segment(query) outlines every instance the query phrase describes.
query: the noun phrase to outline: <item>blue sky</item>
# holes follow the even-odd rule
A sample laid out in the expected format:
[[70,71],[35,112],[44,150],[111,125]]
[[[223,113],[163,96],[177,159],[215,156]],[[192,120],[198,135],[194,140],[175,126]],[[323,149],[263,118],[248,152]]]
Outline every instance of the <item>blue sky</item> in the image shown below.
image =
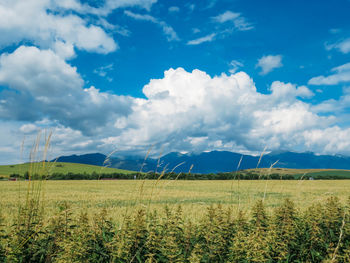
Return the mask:
[[[348,36],[349,32],[349,24],[348,13],[350,6],[350,1],[339,1],[338,5],[323,1],[269,1],[268,3],[260,1],[204,1],[194,2],[195,7],[192,12],[188,1],[167,1],[154,4],[151,11],[132,9],[135,13],[143,15],[149,14],[160,20],[165,21],[177,33],[179,40],[168,41],[161,28],[154,23],[130,18],[125,14],[125,9],[115,11],[110,17],[110,21],[127,26],[130,35],[126,37],[116,36],[120,49],[107,56],[83,53],[73,61],[79,68],[82,74],[90,75],[93,69],[113,64],[114,70],[107,75],[114,79],[111,83],[104,77],[91,76],[90,80],[97,86],[117,91],[121,95],[143,96],[142,88],[152,78],[162,78],[165,69],[182,67],[188,71],[195,69],[201,69],[212,76],[219,75],[223,72],[229,73],[231,60],[236,60],[245,65],[239,68],[248,73],[254,80],[258,89],[263,93],[274,80],[297,83],[304,86],[309,79],[318,74],[323,74],[332,68],[348,62],[347,56],[336,50],[327,50],[324,46],[328,43],[335,43]],[[282,55],[284,67],[262,76],[256,66],[258,58],[271,54]],[[245,31],[236,30],[231,20],[221,24],[213,22],[213,18],[228,11],[240,14],[251,25],[252,29]],[[217,34],[211,41],[196,45],[187,45],[189,41],[212,35]],[[93,60],[93,65],[89,64],[84,68],[85,60]],[[179,11],[168,12],[170,7],[177,7]],[[339,92],[326,95],[339,97]],[[196,28],[201,31],[195,33]],[[221,33],[226,30],[230,32]]]
[[110,152],[115,150],[120,154],[144,154],[152,144],[154,152],[197,152],[213,150],[226,150],[254,154],[261,152],[265,147],[270,150],[312,151],[319,154],[339,154],[350,155],[350,123],[349,119],[350,87],[350,0],[326,1],[263,1],[223,0],[181,1],[143,0],[108,0],[104,1],[52,0],[0,1],[0,124],[0,163],[20,162],[19,153],[24,137],[26,154],[38,130],[53,130],[51,155],[92,152]]

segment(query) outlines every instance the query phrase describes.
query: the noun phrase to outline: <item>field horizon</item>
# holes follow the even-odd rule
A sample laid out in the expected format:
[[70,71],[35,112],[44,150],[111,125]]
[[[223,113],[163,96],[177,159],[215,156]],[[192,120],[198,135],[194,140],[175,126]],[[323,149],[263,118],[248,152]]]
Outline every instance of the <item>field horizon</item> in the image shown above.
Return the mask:
[[[322,176],[336,176],[345,176],[341,179],[350,178],[350,170],[340,169],[304,169],[284,168],[274,167],[272,168],[260,168],[248,169],[233,171],[230,173],[239,173],[244,175],[253,174],[259,174],[263,179],[271,175],[278,175],[282,178],[287,175],[291,175],[297,178],[308,178],[317,176],[318,179],[322,179]],[[101,166],[77,163],[55,162],[44,162],[47,166],[46,171],[45,171],[48,175],[57,173],[64,174],[72,173],[73,174],[124,174],[129,175],[138,173],[141,171],[136,171],[113,168]],[[42,166],[42,162],[38,162],[34,163],[27,163],[11,165],[0,165],[0,177],[7,178],[11,175],[20,175],[22,176],[27,173],[32,169],[31,173],[35,173],[35,169],[40,170],[40,166]],[[143,177],[147,180],[147,175]],[[163,171],[159,171],[160,174]]]

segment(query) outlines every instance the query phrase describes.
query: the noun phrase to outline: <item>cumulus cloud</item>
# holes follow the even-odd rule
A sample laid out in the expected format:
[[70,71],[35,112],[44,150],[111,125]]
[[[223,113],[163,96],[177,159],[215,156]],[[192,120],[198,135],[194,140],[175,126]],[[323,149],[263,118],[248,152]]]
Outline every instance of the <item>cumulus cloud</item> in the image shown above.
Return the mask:
[[7,87],[0,94],[1,101],[0,106],[0,116],[2,119],[33,122],[46,118],[68,127],[79,130],[86,134],[92,134],[96,133],[103,128],[110,119],[126,115],[130,110],[130,99],[126,97],[113,95],[101,92],[97,89],[93,87],[83,89],[84,82],[76,70],[76,68],[69,65],[60,57],[50,50],[40,50],[34,47],[21,46],[10,54],[2,54],[0,58],[0,85]]
[[139,20],[148,21],[158,25],[162,28],[163,32],[166,36],[168,41],[178,41],[180,40],[173,28],[163,21],[160,20],[150,15],[146,14],[137,14],[127,10],[126,11],[125,9],[124,14],[136,20]]
[[[100,151],[106,153],[116,149],[121,154],[144,154],[151,145],[155,145],[155,150],[162,148],[164,153],[171,151],[189,151],[228,150],[249,153],[260,151],[266,146],[269,150],[280,149],[292,149],[312,150],[319,153],[350,153],[349,148],[344,136],[348,136],[349,130],[340,128],[338,124],[339,120],[330,114],[320,114],[315,107],[299,99],[311,98],[314,94],[307,87],[276,81],[272,83],[268,95],[258,92],[252,80],[244,71],[229,75],[224,74],[212,77],[200,70],[188,72],[181,68],[166,70],[162,79],[153,79],[143,88],[144,98],[128,98],[101,92],[95,88],[82,89],[83,82],[76,70],[51,51],[41,51],[36,48],[22,47],[11,54],[3,55],[0,59],[0,82],[9,88],[1,93],[0,113],[1,119],[7,119],[7,123],[16,122],[18,134],[31,134],[38,128],[55,127],[52,145],[56,155],[83,152]],[[16,67],[18,74],[10,74],[10,67]],[[332,132],[336,134],[332,140],[327,140]],[[21,56],[20,62],[16,61]]]
[[212,78],[204,72],[199,70],[188,72],[181,68],[166,71],[163,79],[154,79],[142,89],[147,99],[136,99],[132,112],[128,117],[118,120],[115,124],[115,128],[120,130],[120,135],[108,137],[102,141],[106,144],[115,144],[123,151],[143,149],[152,144],[161,145],[165,151],[200,151],[217,149],[253,151],[261,150],[267,145],[269,149],[273,149],[301,147],[305,143],[304,130],[322,129],[331,125],[335,120],[331,117],[323,117],[312,112],[310,105],[301,101],[298,97],[310,97],[314,94],[305,86],[297,86],[289,83],[275,82],[271,85],[271,93],[266,95],[257,92],[253,81],[246,73],[241,72],[228,76],[224,74]]
[[56,41],[53,45],[52,49],[54,50],[57,55],[66,60],[67,60],[71,59],[75,57],[75,53],[73,44],[61,41]]
[[257,64],[256,67],[260,67],[261,69],[260,75],[265,75],[269,73],[275,69],[283,66],[282,61],[282,56],[280,55],[266,55],[268,56],[264,56],[259,59]]
[[240,13],[236,13],[231,11],[225,11],[224,13],[220,14],[219,15],[212,18],[212,20],[218,23],[221,23],[232,22],[235,28],[240,31],[246,31],[254,29],[254,26],[250,23],[245,20],[247,19],[243,17]]
[[187,44],[188,45],[198,45],[205,42],[210,42],[214,40],[216,35],[216,33],[212,33],[212,34],[207,35],[203,37],[198,38],[193,40],[188,41]]
[[289,83],[285,83],[278,81],[274,81],[271,85],[270,90],[272,91],[272,95],[281,99],[286,100],[287,100],[287,97],[292,95],[293,97],[310,98],[314,96],[314,93],[309,89],[305,86],[300,86],[298,87],[294,84]]
[[337,85],[341,83],[345,83],[350,82],[350,62],[345,64],[331,69],[332,74],[328,76],[323,76],[323,75],[311,78],[308,82],[309,85]]
[[[79,16],[70,13],[60,12],[55,1],[43,0],[40,1],[32,0],[25,1],[17,0],[12,1],[2,1],[0,8],[0,35],[1,33],[0,44],[2,47],[22,41],[30,41],[44,48],[52,47],[58,50],[58,54],[62,54],[64,58],[68,57],[72,57],[73,47],[91,52],[103,53],[104,54],[115,51],[118,47],[117,43],[114,40],[107,32],[100,27],[89,23]],[[67,7],[71,7],[76,1],[64,1]],[[59,41],[58,47],[55,42]]]
[[323,129],[315,129],[303,132],[303,135],[305,139],[305,143],[308,148],[313,149],[313,151],[324,154],[333,154],[338,153],[349,154],[350,142],[348,139],[350,135],[350,128],[343,129],[337,126],[330,127]]

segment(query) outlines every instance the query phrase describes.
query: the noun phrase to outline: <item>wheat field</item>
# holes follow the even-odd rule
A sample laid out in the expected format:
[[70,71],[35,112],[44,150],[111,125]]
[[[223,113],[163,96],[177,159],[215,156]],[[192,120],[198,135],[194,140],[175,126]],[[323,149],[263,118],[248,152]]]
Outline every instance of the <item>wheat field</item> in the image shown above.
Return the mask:
[[[193,218],[200,217],[201,211],[210,204],[219,204],[248,211],[257,200],[263,199],[267,209],[278,206],[286,197],[290,199],[301,209],[317,201],[321,202],[330,196],[336,196],[342,201],[346,200],[350,194],[350,180],[309,180],[297,180],[293,181],[273,180],[232,181],[228,180],[192,181],[170,180],[115,180],[107,181],[73,180],[71,181],[44,181],[42,187],[43,202],[48,213],[54,210],[57,204],[66,201],[76,210],[88,208],[89,213],[95,213],[102,208],[106,208],[113,217],[118,218],[121,210],[133,208],[138,205],[142,205],[148,208],[159,208],[165,205],[174,206],[181,204],[185,214]],[[26,194],[28,181],[1,181],[0,186],[0,201],[5,214],[13,214],[16,209],[17,204],[23,202]]]

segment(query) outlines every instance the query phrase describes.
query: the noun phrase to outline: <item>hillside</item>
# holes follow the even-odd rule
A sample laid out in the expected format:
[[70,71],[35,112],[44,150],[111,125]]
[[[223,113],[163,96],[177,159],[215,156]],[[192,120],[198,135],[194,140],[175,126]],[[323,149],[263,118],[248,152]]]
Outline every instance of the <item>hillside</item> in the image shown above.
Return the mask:
[[[48,171],[49,174],[57,173],[61,173],[65,174],[70,173],[86,173],[90,174],[94,172],[99,173],[103,173],[107,174],[114,173],[121,173],[125,174],[134,173],[134,171],[130,171],[121,169],[112,168],[108,168],[100,166],[84,164],[72,163],[58,162],[54,163],[48,162],[45,165],[45,171]],[[0,165],[0,176],[8,177],[11,174],[19,174],[23,175],[27,171],[31,171],[34,173],[38,172],[42,170],[43,164],[41,163],[24,163],[26,164],[10,165]]]
[[278,174],[282,178],[287,175],[292,175],[296,178],[316,178],[314,179],[326,178],[330,179],[331,176],[334,179],[350,179],[350,170],[332,169],[300,169],[278,168],[271,168],[273,169],[265,168],[259,168],[257,169],[249,169],[241,171],[241,173],[246,174],[253,173],[261,175],[262,177],[263,178],[272,174]]

